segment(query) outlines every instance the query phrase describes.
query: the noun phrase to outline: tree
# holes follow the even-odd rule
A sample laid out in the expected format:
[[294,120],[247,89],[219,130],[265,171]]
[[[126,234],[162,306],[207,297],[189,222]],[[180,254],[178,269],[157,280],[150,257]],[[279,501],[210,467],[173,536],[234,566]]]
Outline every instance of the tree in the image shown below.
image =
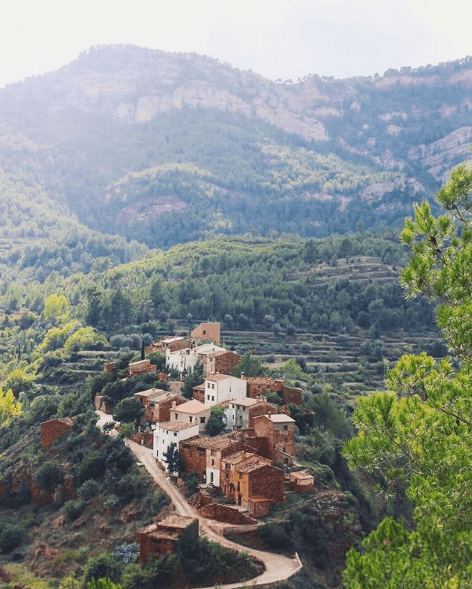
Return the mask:
[[184,469],[184,464],[182,459],[178,448],[176,444],[173,443],[168,446],[163,458],[167,465],[168,472],[175,475],[179,475]]
[[70,310],[69,304],[65,296],[53,293],[47,297],[43,312],[44,317],[49,323],[58,324],[62,323],[68,319]]
[[19,416],[22,410],[22,406],[20,402],[15,401],[14,395],[11,389],[10,389],[4,393],[2,388],[0,386],[0,425],[12,417]]
[[243,355],[240,360],[236,365],[233,370],[233,375],[240,376],[241,373],[243,373],[248,377],[260,376],[264,373],[264,369],[263,365],[260,360],[252,356],[251,352],[247,350]]
[[144,410],[142,405],[140,401],[135,397],[129,397],[122,400],[115,406],[113,415],[113,419],[117,421],[128,423],[137,423],[143,414]]
[[198,365],[186,375],[184,379],[184,383],[181,392],[184,397],[188,399],[191,399],[193,395],[193,387],[200,385],[204,382],[203,371],[203,365]]
[[472,507],[472,340],[472,226],[470,218],[472,207],[472,170],[466,165],[461,165],[451,172],[451,181],[437,194],[437,200],[448,213],[435,218],[427,202],[415,206],[415,218],[407,218],[401,238],[411,249],[414,256],[400,278],[409,298],[421,294],[438,304],[437,323],[455,358],[438,361],[424,354],[403,357],[387,377],[385,391],[360,400],[353,419],[359,434],[345,445],[345,453],[352,466],[362,466],[387,477],[392,494],[398,481],[408,485],[407,496],[415,503],[413,525],[407,526],[387,518],[363,543],[362,552],[349,550],[344,578],[347,589],[386,587],[390,589],[425,587],[433,589],[471,586],[472,579],[472,532],[470,526]]
[[220,406],[216,405],[211,407],[211,411],[210,416],[206,424],[205,428],[207,433],[211,436],[215,436],[221,433],[224,429],[226,425],[224,413],[224,408]]

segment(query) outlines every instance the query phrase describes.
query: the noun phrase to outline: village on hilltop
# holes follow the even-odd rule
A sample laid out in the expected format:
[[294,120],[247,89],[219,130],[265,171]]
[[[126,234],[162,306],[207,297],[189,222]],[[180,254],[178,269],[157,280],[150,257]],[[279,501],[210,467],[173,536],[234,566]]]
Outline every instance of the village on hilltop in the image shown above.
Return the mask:
[[[289,403],[302,405],[302,389],[287,387],[282,380],[267,377],[249,377],[242,373],[239,378],[230,374],[241,359],[239,355],[220,346],[220,323],[203,323],[191,331],[189,337],[175,336],[160,339],[145,350],[146,355],[157,350],[166,356],[166,370],[184,374],[198,366],[203,368],[204,383],[193,388],[193,397],[190,401],[177,392],[155,388],[135,393],[143,408],[139,431],[134,438],[151,448],[159,466],[169,473],[168,456],[171,448],[177,449],[183,472],[196,473],[200,482],[214,488],[219,488],[224,495],[239,511],[243,510],[253,517],[260,517],[268,514],[273,504],[284,501],[286,482],[298,493],[313,489],[314,477],[301,469],[294,461],[295,420],[290,416]],[[215,436],[208,435],[206,429],[212,410],[215,406],[221,407],[225,424],[224,432]],[[147,358],[129,365],[129,377],[146,372],[156,372],[156,368]],[[95,397],[95,407],[110,413],[103,397]],[[263,394],[271,392],[279,396],[281,405],[269,402]],[[114,363],[109,361],[104,368],[110,379],[115,378]],[[157,378],[168,378],[163,373]]]

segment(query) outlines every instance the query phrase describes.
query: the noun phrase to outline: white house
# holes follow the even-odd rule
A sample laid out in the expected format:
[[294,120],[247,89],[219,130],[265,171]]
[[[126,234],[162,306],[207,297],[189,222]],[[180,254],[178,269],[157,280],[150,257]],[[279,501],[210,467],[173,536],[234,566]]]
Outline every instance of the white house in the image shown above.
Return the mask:
[[223,374],[209,375],[205,380],[204,397],[205,406],[212,406],[233,399],[237,399],[246,397],[247,385],[246,381],[239,378]]
[[156,429],[154,430],[153,445],[153,453],[156,459],[161,462],[167,471],[168,469],[165,457],[169,447],[173,445],[179,448],[179,442],[194,436],[198,435],[199,424],[196,422],[169,421],[156,424]]
[[180,421],[189,424],[198,424],[198,429],[197,434],[205,431],[206,423],[210,416],[210,407],[205,405],[197,400],[194,399],[180,405],[173,404],[170,413],[170,421],[175,422]]

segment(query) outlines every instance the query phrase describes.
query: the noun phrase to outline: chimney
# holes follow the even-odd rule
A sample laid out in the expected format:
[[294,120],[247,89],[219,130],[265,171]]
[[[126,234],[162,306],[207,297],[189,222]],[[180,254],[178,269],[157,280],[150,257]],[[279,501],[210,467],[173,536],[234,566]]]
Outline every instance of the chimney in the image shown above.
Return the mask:
[[175,409],[176,405],[176,401],[173,401],[172,404],[172,409]]
[[245,378],[245,373],[243,372],[241,372],[241,375],[240,377],[243,381]]

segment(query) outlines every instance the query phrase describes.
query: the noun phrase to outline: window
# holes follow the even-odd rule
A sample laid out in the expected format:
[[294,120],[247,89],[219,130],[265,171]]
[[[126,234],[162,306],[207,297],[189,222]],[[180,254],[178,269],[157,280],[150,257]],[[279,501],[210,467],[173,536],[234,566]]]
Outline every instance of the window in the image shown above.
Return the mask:
[[193,420],[192,416],[189,416],[189,421],[191,424]]
[[203,424],[205,423],[205,417],[200,417],[200,423]]
[[215,464],[215,460],[213,459],[211,459],[211,466],[214,466]]
[[230,465],[229,463],[225,463],[225,469],[228,470],[230,469]]
[[207,399],[209,402],[210,398],[210,395],[207,395]]
[[173,436],[174,434],[174,437],[177,437],[177,432],[174,432]]
[[288,426],[286,425],[284,425],[283,428],[286,432],[288,430]]

